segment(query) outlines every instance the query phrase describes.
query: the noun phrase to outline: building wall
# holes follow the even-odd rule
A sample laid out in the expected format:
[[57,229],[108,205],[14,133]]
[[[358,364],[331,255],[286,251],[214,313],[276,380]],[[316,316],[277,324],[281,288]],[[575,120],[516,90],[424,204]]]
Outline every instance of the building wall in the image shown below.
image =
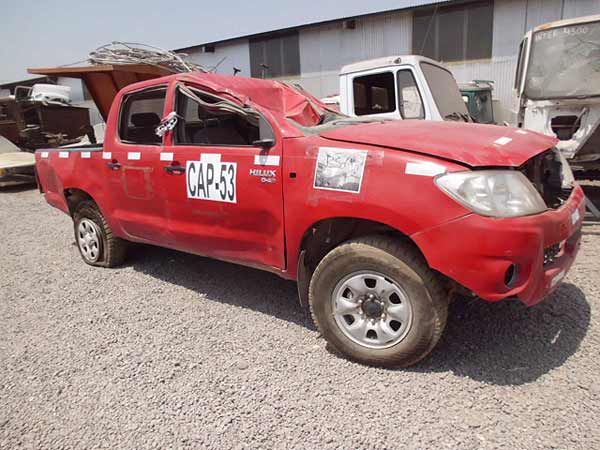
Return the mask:
[[563,13],[564,18],[571,18],[596,14],[600,14],[600,0],[564,0],[564,7],[563,5],[564,15]]
[[251,73],[250,65],[249,44],[248,39],[245,38],[221,44],[216,44],[214,53],[203,53],[199,47],[188,51],[189,60],[195,63],[200,64],[209,70],[213,70],[217,73],[229,75],[233,75],[233,68],[236,67],[241,70],[240,75],[250,77]]
[[[357,19],[355,29],[344,29],[342,21],[299,28],[300,65],[302,73],[297,77],[284,79],[285,81],[298,82],[319,98],[339,92],[338,73],[342,66],[359,61],[384,56],[408,54],[412,53],[412,11],[388,13]],[[600,0],[495,0],[494,9],[492,59],[447,63],[448,67],[454,74],[457,81],[464,82],[476,79],[495,80],[495,98],[499,100],[500,107],[497,111],[499,120],[511,120],[510,109],[512,101],[512,88],[519,45],[525,32],[538,25],[563,18],[570,18],[600,13]],[[233,74],[233,67],[241,69],[240,75],[247,76],[251,75],[249,44],[247,37],[215,45],[215,53],[203,53],[199,46],[188,51],[190,60],[222,74]],[[72,85],[73,103],[83,103],[83,96],[80,85]],[[100,119],[94,108],[91,114],[93,124]],[[69,85],[79,81],[63,79]]]
[[359,61],[384,56],[410,53],[412,32],[412,13],[395,13],[382,15],[356,20],[356,29],[344,29],[341,22],[304,28],[300,30],[300,63],[302,73],[299,80],[304,87],[316,96],[321,97],[339,92],[338,73],[342,66]]
[[535,27],[548,22],[594,14],[600,14],[600,0],[495,0],[494,7],[493,47],[491,60],[478,61],[448,64],[458,82],[464,82],[476,79],[483,79],[495,81],[494,97],[499,101],[496,120],[512,122],[514,113],[512,111],[512,90],[516,69],[519,46],[524,34],[529,30]]
[[[288,80],[298,82],[315,95],[321,97],[339,93],[338,73],[343,65],[362,60],[383,56],[408,54],[412,53],[412,11],[386,14],[356,20],[356,28],[352,30],[344,29],[341,22],[312,26],[300,29],[300,56],[301,76]],[[600,0],[494,0],[494,10],[492,59],[447,63],[458,82],[466,82],[475,79],[495,80],[495,97],[498,101],[497,120],[511,120],[512,88],[515,74],[519,45],[525,33],[530,29],[547,22],[593,14],[600,14]]]

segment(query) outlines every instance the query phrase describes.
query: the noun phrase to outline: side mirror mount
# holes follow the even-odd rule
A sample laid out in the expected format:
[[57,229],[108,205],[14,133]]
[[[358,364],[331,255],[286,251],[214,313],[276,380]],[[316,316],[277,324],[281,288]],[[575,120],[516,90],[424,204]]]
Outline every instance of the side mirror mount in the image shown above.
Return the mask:
[[262,148],[263,150],[267,150],[271,148],[275,145],[275,143],[274,139],[268,138],[266,139],[262,139],[253,141],[251,145]]

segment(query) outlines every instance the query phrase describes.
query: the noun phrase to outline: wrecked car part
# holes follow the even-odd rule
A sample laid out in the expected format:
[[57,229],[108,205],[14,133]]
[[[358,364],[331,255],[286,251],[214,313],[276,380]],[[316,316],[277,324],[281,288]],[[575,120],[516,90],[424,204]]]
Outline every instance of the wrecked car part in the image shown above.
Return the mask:
[[522,41],[519,54],[515,86],[517,114],[516,126],[555,136],[560,140],[556,146],[569,161],[579,179],[598,178],[596,173],[600,168],[600,15],[548,23],[529,31]]
[[531,159],[519,169],[526,176],[542,198],[548,208],[555,209],[563,205],[568,199],[573,189],[575,181],[573,174],[567,161],[559,150],[555,149],[551,149]]
[[73,106],[65,102],[70,101],[69,95],[70,89],[64,86],[42,85],[38,88],[35,84],[33,88],[18,86],[15,91],[15,96],[0,98],[0,134],[22,149],[31,150],[46,147],[56,147],[62,145],[79,142],[84,135],[93,135],[88,108]]
[[38,101],[47,104],[51,103],[65,105],[69,105],[71,102],[71,87],[66,86],[47,84],[35,84],[30,91],[29,96],[32,101]]
[[112,43],[100,47],[89,53],[89,61],[93,64],[100,65],[107,64],[112,65],[135,64],[146,64],[162,68],[172,73],[195,72],[209,72],[204,67],[186,60],[187,55],[182,53],[177,53],[145,44],[114,41]]

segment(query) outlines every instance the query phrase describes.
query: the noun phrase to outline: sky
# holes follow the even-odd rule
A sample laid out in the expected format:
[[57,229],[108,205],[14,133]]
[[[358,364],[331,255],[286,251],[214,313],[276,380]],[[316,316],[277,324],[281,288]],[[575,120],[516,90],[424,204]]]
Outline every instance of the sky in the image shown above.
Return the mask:
[[215,1],[191,0],[94,0],[63,0],[47,1],[20,0],[6,2],[0,10],[0,83],[20,80],[30,77],[25,70],[30,67],[52,67],[71,63],[85,59],[89,51],[112,41],[139,42],[169,49],[180,48],[223,39],[325,20],[405,7],[411,1],[405,0],[331,0],[307,1],[273,0]]

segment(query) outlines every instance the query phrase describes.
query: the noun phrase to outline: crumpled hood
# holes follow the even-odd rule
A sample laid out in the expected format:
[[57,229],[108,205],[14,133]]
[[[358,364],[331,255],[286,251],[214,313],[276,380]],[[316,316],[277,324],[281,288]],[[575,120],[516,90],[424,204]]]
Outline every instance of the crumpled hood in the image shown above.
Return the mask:
[[532,131],[508,127],[454,122],[439,122],[419,120],[399,120],[347,126],[327,131],[320,134],[323,138],[344,142],[372,145],[397,149],[429,155],[465,164],[472,167],[493,166],[518,167],[534,156],[554,146],[558,140]]

